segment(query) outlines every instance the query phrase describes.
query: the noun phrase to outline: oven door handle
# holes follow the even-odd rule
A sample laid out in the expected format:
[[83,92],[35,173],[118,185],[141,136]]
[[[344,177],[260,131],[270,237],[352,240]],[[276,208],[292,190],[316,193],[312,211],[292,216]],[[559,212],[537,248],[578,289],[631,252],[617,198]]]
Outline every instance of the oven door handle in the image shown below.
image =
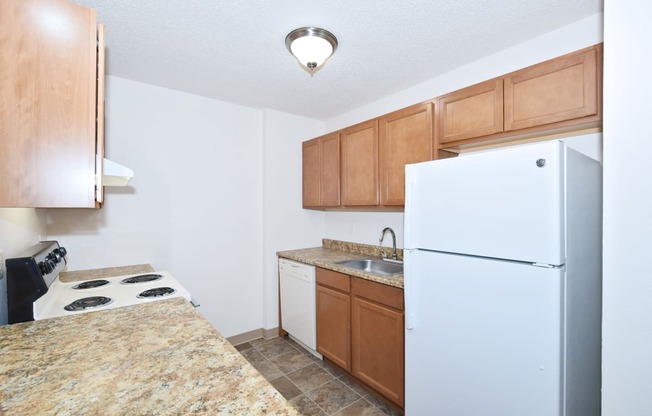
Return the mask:
[[197,308],[201,306],[199,303],[195,303],[195,302],[192,298],[190,301],[191,305],[195,308]]

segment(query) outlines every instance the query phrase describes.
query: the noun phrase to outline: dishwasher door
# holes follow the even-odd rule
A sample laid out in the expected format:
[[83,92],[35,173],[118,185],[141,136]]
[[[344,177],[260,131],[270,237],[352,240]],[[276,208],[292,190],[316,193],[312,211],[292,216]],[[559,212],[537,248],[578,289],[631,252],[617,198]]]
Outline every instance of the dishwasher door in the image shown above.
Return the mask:
[[285,259],[279,259],[280,293],[282,329],[288,332],[293,338],[312,350],[316,350],[316,304],[315,281],[315,267]]

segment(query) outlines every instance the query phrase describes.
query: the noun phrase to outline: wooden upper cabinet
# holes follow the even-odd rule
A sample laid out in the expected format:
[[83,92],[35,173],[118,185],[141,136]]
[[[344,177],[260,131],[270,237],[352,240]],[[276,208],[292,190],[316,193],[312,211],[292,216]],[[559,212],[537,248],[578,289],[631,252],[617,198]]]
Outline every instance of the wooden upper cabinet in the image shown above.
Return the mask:
[[503,80],[498,78],[468,87],[442,96],[437,99],[438,124],[437,133],[438,143],[442,144],[503,132]]
[[433,136],[432,103],[425,103],[403,109],[379,118],[380,194],[380,204],[386,206],[403,206],[405,199],[405,164],[427,161],[433,159]]
[[477,146],[502,145],[551,133],[569,134],[577,130],[599,127],[601,121],[602,43],[441,96],[429,102],[416,105],[346,128],[341,131],[304,143],[304,207],[322,208],[333,207],[373,207],[391,209],[404,206],[405,195],[404,170],[406,164],[457,156],[457,152]]
[[585,117],[598,114],[599,108],[598,68],[602,53],[598,47],[591,47],[517,71],[505,77],[505,131],[516,130]]
[[320,139],[316,138],[302,143],[302,185],[303,207],[320,207],[321,166]]
[[0,5],[0,38],[2,42],[0,49],[0,103],[0,207],[95,207],[97,81],[97,20],[95,11],[66,0],[1,0]]
[[340,140],[339,133],[331,133],[321,138],[321,153],[322,157],[321,166],[321,206],[326,207],[335,207],[340,206]]
[[595,115],[599,112],[599,69],[601,58],[601,48],[596,46],[566,55],[517,71],[505,77],[504,85],[505,97],[505,130],[510,131],[538,126]]
[[96,119],[96,165],[95,169],[96,175],[96,180],[95,193],[96,205],[104,202],[103,162],[104,154],[104,130],[105,104],[104,100],[105,94],[105,28],[103,24],[99,24],[97,34],[97,72],[96,81],[97,85],[96,100],[96,106],[97,110]]
[[327,135],[314,139],[302,143],[303,207],[308,208],[335,207],[340,206],[340,141],[338,133],[332,133]]
[[342,154],[341,180],[342,184],[342,206],[375,206],[379,204],[378,179],[378,121],[374,119],[345,129],[341,132]]

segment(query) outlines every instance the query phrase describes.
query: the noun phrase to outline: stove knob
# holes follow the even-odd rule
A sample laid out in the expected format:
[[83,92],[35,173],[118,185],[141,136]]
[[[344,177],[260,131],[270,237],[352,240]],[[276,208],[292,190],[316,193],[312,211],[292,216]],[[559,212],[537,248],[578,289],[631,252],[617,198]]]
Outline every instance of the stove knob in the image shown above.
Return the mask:
[[62,256],[56,251],[58,250],[55,250],[49,254],[47,258],[48,258],[56,264],[60,263],[62,259]]
[[54,249],[54,252],[59,254],[61,257],[65,257],[67,255],[67,251],[64,247],[60,247],[56,249]]
[[42,274],[45,275],[50,273],[55,269],[55,265],[53,261],[48,258],[46,258],[46,259],[39,263],[38,266]]

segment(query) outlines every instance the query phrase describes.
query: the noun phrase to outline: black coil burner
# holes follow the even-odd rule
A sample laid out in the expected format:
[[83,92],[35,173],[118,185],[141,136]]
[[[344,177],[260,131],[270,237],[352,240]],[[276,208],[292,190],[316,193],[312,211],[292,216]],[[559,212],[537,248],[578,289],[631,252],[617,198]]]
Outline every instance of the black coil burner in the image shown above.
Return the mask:
[[72,287],[74,289],[89,289],[104,286],[110,283],[108,280],[92,280],[90,281],[86,281],[78,284]]
[[70,304],[64,307],[65,310],[70,311],[76,311],[88,309],[106,305],[114,301],[110,298],[102,296],[94,296],[92,297],[87,297],[76,300]]
[[123,284],[132,284],[149,282],[158,280],[162,279],[163,276],[159,274],[143,274],[141,275],[134,276],[121,280],[122,285]]
[[137,296],[139,298],[144,298],[161,297],[166,296],[172,294],[176,292],[177,291],[172,288],[168,287],[159,287],[155,288],[144,291]]

